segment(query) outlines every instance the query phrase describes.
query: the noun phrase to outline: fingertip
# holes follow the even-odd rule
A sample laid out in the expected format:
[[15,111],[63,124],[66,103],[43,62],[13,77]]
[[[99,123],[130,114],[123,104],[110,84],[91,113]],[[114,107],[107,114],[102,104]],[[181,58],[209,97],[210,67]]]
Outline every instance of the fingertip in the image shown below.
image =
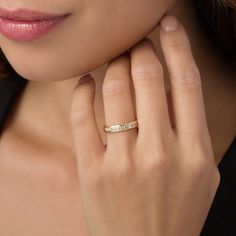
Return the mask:
[[78,82],[78,85],[83,84],[81,83],[87,82],[93,79],[91,75],[92,74],[86,74],[86,75],[80,78]]
[[90,87],[91,82],[95,80],[94,79],[91,74],[87,74],[83,76],[79,78],[79,79],[75,85],[74,90],[76,90],[84,84],[84,85],[89,84]]
[[168,48],[176,49],[188,46],[191,48],[190,41],[186,30],[184,26],[179,22],[175,16],[171,15],[166,15],[162,20],[160,24],[160,29],[161,27],[160,34],[160,42],[163,50],[166,50],[164,49]]
[[175,16],[171,15],[166,15],[161,21],[161,23],[160,23],[162,31],[166,33],[173,32],[177,31],[180,27],[181,26],[179,22]]

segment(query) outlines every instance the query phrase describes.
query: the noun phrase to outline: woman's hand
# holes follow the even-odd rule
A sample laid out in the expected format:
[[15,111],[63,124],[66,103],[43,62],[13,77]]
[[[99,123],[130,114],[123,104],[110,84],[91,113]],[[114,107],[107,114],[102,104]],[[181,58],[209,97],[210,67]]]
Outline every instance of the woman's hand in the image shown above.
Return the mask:
[[[205,111],[199,72],[192,55],[190,44],[185,31],[182,26],[178,24],[173,16],[166,16],[161,23],[162,27],[160,34],[161,44],[168,68],[170,77],[171,99],[171,106],[168,106],[164,84],[163,70],[151,41],[146,39],[135,45],[130,51],[130,57],[124,54],[116,58],[109,63],[103,86],[103,94],[106,125],[111,125],[129,122],[137,119],[140,127],[121,132],[107,134],[107,146],[103,144],[97,125],[93,106],[94,102],[95,84],[93,79],[84,80],[75,90],[71,110],[71,121],[74,137],[77,156],[78,170],[82,202],[89,231],[92,236],[199,236],[220,181],[220,176],[215,161],[205,115]],[[136,106],[136,113],[132,103],[130,87],[131,79],[134,83]]]

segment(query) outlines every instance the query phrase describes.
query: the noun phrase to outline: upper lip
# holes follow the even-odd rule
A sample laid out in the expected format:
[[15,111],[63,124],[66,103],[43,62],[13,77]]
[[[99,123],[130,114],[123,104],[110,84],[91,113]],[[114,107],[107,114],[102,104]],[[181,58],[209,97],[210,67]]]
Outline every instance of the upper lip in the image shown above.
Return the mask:
[[61,17],[67,15],[69,14],[61,14],[49,13],[45,13],[27,9],[20,8],[15,10],[9,10],[0,7],[0,18],[4,18],[14,20],[28,21],[43,20],[55,18]]

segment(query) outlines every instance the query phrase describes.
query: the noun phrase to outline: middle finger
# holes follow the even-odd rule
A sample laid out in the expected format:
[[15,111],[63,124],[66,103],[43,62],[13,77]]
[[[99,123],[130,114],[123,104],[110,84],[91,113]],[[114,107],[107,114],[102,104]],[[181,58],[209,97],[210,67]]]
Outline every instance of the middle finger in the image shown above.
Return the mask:
[[169,113],[165,89],[163,69],[161,64],[157,56],[155,48],[151,40],[145,38],[138,44],[133,47],[131,51],[131,72],[133,80],[135,91],[136,100],[137,116],[139,124],[139,136],[146,140],[152,135],[156,134],[161,135],[169,131],[172,131],[171,124],[169,117]]

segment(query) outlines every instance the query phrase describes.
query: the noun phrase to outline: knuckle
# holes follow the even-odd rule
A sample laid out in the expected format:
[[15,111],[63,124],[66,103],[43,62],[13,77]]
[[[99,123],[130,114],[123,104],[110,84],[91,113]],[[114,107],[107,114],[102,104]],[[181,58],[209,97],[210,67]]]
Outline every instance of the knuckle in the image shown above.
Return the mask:
[[145,147],[144,148],[144,150],[148,150],[144,153],[147,154],[143,156],[140,169],[149,176],[154,176],[161,173],[163,174],[170,169],[171,169],[174,164],[173,158],[169,158],[169,156],[173,155],[171,153],[175,152],[176,147],[177,147],[174,141],[172,136],[167,137],[167,135],[164,136],[166,137],[158,137],[154,135],[154,136],[149,137],[151,138],[145,142],[141,148]]
[[199,157],[201,158],[197,158],[194,160],[189,160],[188,168],[188,172],[192,179],[197,181],[203,178],[208,177],[212,174],[213,166],[212,162],[206,157]]
[[121,80],[119,79],[113,79],[111,80],[107,80],[109,81],[104,82],[103,87],[103,92],[104,96],[111,97],[118,97],[123,96],[128,94],[129,88],[129,83]]
[[[151,62],[145,61],[147,62],[143,62],[137,65],[136,66],[133,70],[132,68],[132,75],[136,77],[138,79],[142,81],[148,81],[151,79],[155,79],[158,77],[164,76],[163,75],[163,68],[161,64],[157,62],[156,63],[152,62]],[[145,77],[144,75],[148,75],[150,77]]]
[[176,78],[173,83],[174,87],[178,89],[183,89],[188,88],[186,89],[193,88],[199,88],[201,85],[201,79],[199,71],[195,69],[186,69],[181,71],[177,73],[176,74]]
[[103,170],[103,175],[106,180],[113,183],[118,182],[123,179],[130,179],[133,171],[131,164],[127,161],[122,161],[118,163],[111,163],[107,164],[105,168]]
[[170,161],[167,156],[159,154],[157,154],[156,157],[151,158],[153,159],[146,160],[144,165],[143,167],[144,173],[151,177],[156,176],[158,174],[162,173],[170,168]]

